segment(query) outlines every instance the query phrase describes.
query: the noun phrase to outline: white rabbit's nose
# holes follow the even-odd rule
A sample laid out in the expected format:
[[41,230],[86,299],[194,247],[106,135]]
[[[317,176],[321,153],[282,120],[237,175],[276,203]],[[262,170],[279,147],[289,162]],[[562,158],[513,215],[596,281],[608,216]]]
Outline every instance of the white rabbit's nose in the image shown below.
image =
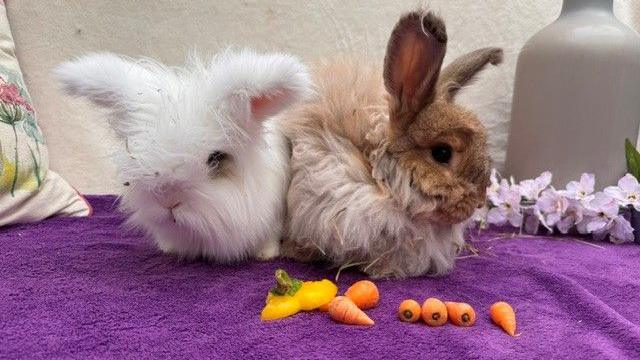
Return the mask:
[[180,200],[174,199],[165,199],[157,197],[158,203],[163,207],[167,209],[172,210],[180,206],[181,204]]
[[176,208],[176,207],[180,206],[181,202],[178,195],[178,190],[171,187],[163,186],[162,188],[158,189],[159,191],[156,193],[154,195],[158,203],[163,207],[171,210]]

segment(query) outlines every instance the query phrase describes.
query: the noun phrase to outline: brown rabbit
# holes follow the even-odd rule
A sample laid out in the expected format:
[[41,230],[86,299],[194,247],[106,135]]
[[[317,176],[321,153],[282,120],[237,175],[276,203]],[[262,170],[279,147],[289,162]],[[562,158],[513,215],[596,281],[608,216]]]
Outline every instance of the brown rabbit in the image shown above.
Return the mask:
[[475,115],[452,102],[458,91],[489,63],[496,65],[502,61],[502,50],[498,48],[481,49],[460,57],[441,71],[441,66],[446,50],[447,36],[444,22],[432,13],[417,11],[402,16],[391,34],[384,63],[383,76],[371,65],[345,60],[319,66],[315,74],[317,93],[314,98],[284,115],[285,132],[292,144],[292,180],[288,193],[288,236],[283,245],[284,255],[302,260],[328,260],[337,265],[358,264],[362,270],[374,277],[401,277],[445,273],[452,268],[457,250],[463,245],[464,223],[476,208],[484,204],[490,171],[490,160],[487,153],[485,129]]

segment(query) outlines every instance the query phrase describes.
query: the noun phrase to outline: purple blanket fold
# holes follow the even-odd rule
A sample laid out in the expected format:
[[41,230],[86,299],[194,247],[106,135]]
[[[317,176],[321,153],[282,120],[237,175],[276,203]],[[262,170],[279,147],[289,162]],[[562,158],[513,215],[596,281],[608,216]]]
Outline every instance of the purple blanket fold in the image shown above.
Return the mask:
[[[326,314],[318,312],[304,313],[283,320],[265,323],[258,320],[275,268],[284,267],[294,276],[305,279],[334,278],[336,271],[316,265],[300,264],[288,261],[256,262],[225,266],[201,262],[184,262],[158,252],[150,242],[121,228],[123,217],[115,208],[115,198],[111,196],[93,196],[88,199],[96,208],[92,218],[55,218],[36,224],[0,228],[0,358],[233,358],[254,359],[334,358],[397,359],[436,358],[441,359],[640,358],[640,245],[587,244],[570,238],[510,236],[488,231],[473,241],[480,255],[459,259],[454,272],[443,278],[417,278],[401,281],[377,281],[381,294],[380,306],[367,312],[377,322],[371,329],[334,324]],[[395,315],[400,300],[411,298],[421,301],[427,297],[468,302],[474,306],[478,316],[477,324],[469,329],[448,325],[431,329],[422,323],[402,324]],[[488,317],[488,307],[497,300],[509,301],[517,311],[519,337],[513,339],[491,323]],[[363,276],[360,272],[342,272],[338,283],[341,291]]]

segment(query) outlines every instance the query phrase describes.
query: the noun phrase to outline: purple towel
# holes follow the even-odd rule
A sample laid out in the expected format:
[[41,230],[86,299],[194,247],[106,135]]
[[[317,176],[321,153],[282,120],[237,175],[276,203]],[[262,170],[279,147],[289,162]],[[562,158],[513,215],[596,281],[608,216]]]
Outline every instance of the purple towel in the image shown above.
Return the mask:
[[[334,278],[336,271],[318,266],[281,261],[223,266],[199,262],[184,262],[160,253],[146,240],[120,228],[123,218],[114,208],[115,197],[88,197],[96,210],[92,218],[56,218],[37,224],[0,228],[0,358],[215,358],[271,359],[318,358],[414,359],[419,358],[461,359],[606,358],[640,358],[640,246],[600,244],[596,247],[569,238],[507,237],[495,232],[487,232],[474,242],[479,251],[479,256],[460,259],[453,273],[443,278],[419,278],[401,281],[377,281],[381,294],[380,306],[367,312],[377,323],[370,328],[334,324],[325,313],[313,312],[263,324],[258,318],[275,269],[281,267],[302,279]],[[469,329],[448,325],[431,329],[422,323],[402,324],[395,315],[400,300],[412,298],[422,302],[427,296],[473,304],[478,316],[477,324]],[[513,339],[491,323],[488,317],[488,306],[499,300],[509,301],[517,311],[519,337]],[[344,272],[338,280],[341,292],[364,275],[356,272]]]

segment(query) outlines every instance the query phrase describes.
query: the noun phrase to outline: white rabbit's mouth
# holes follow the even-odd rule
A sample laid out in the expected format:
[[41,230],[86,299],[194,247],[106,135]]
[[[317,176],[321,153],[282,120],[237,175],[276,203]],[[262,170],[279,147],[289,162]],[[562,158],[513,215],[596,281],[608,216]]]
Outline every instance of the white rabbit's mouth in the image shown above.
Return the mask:
[[176,212],[179,211],[178,209],[181,205],[180,201],[168,209],[169,212],[171,217],[172,218],[174,223],[177,223],[176,216]]
[[140,219],[142,223],[150,223],[163,226],[170,225],[184,225],[184,219],[188,217],[189,205],[187,201],[176,188],[166,192],[149,191],[133,183],[126,193],[121,196],[121,205],[124,211],[128,213],[135,218]]

